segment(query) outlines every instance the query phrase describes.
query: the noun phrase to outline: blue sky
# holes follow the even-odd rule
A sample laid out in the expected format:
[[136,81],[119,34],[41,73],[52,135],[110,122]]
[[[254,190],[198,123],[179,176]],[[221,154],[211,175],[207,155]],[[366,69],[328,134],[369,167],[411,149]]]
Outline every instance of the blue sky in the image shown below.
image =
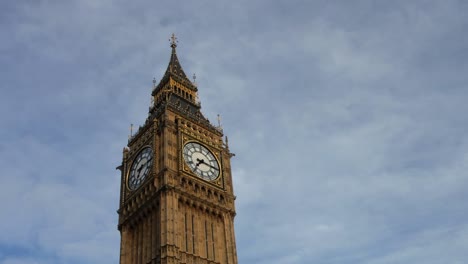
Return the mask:
[[468,263],[468,127],[466,115],[468,111],[468,3],[464,1],[246,1],[134,1],[112,0],[28,1],[3,1],[0,5],[0,139],[0,213],[0,264],[61,263],[118,263],[119,234],[116,228],[120,175],[115,169],[121,159],[121,152],[127,141],[130,124],[142,124],[147,116],[153,77],[160,80],[170,58],[169,36],[174,32],[179,37],[178,56],[187,75],[196,73],[203,113],[214,122],[219,113],[233,153],[232,165],[237,201],[236,233],[239,262],[243,264],[356,263],[372,264],[409,263],[444,264]]

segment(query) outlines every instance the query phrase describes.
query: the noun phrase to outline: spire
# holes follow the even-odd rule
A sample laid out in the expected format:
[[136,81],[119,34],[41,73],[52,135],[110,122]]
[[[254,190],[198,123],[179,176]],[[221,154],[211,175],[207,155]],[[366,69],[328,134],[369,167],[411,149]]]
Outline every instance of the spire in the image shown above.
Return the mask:
[[178,58],[176,53],[176,49],[178,41],[177,37],[173,33],[171,37],[169,40],[171,44],[170,46],[172,49],[171,57],[169,63],[169,64],[163,78],[171,76],[174,77],[185,84],[186,81],[188,84],[192,84],[188,77],[186,75],[181,66]]
[[174,33],[172,34],[169,40],[171,49],[172,49],[171,56],[166,71],[159,84],[155,85],[154,86],[152,94],[153,96],[167,84],[170,83],[171,85],[175,82],[191,90],[196,92],[198,89],[187,76],[183,70],[178,59],[176,51],[178,40]]

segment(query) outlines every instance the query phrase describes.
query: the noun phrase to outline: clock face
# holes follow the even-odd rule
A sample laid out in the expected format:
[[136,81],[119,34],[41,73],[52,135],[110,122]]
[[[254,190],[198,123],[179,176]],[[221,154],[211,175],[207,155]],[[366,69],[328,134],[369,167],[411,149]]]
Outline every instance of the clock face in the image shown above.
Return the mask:
[[134,160],[131,167],[129,174],[127,183],[130,190],[135,190],[143,183],[150,171],[153,160],[153,152],[150,147],[146,147],[140,152]]
[[220,167],[218,161],[210,150],[204,146],[196,142],[191,142],[184,145],[183,151],[183,156],[185,161],[190,168],[196,175],[205,180],[211,181],[217,178],[220,174]]

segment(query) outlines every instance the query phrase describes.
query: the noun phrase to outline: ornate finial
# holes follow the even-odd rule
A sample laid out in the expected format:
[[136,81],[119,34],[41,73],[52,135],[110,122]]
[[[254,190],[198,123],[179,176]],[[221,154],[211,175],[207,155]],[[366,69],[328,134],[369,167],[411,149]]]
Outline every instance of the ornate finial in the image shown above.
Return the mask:
[[221,128],[221,118],[220,114],[217,114],[218,127]]
[[130,131],[129,140],[132,138],[133,134],[133,124],[131,124],[130,127]]
[[172,48],[176,48],[177,46],[178,40],[174,33],[172,33],[171,38],[168,40],[171,42],[171,46]]
[[197,86],[196,81],[196,74],[194,73],[192,77],[193,79],[192,85],[193,84],[195,86]]

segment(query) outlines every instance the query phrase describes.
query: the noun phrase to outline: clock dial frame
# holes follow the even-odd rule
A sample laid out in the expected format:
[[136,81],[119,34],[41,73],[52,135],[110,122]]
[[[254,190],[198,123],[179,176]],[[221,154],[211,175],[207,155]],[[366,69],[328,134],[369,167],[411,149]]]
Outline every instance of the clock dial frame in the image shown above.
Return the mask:
[[200,178],[207,181],[213,181],[221,175],[221,171],[220,164],[216,156],[213,152],[203,145],[198,142],[194,141],[190,141],[185,144],[182,151],[184,161],[193,173],[197,175]]
[[153,163],[153,150],[149,147],[145,147],[139,152],[133,161],[127,176],[127,188],[132,191],[137,190],[146,179],[148,175],[151,170],[151,167]]

